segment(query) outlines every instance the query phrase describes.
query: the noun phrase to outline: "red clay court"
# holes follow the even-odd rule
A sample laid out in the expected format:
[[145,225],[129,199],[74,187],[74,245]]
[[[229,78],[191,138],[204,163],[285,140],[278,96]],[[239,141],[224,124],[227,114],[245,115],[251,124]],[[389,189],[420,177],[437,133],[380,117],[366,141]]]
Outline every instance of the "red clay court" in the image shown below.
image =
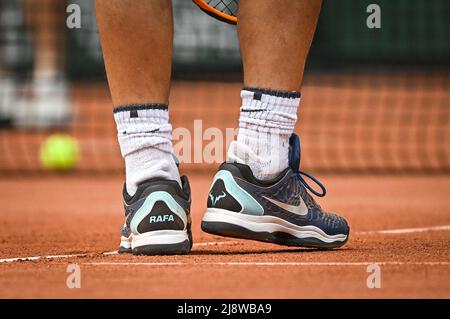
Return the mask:
[[[208,235],[200,231],[200,221],[205,207],[207,192],[211,178],[207,175],[192,175],[191,180],[193,192],[193,232],[195,243],[192,253],[186,256],[142,257],[115,254],[122,217],[120,178],[65,177],[63,181],[58,178],[30,178],[0,181],[0,190],[3,212],[1,216],[2,231],[0,237],[0,297],[7,298],[206,298],[313,298],[320,297],[379,298],[446,298],[450,297],[450,218],[449,205],[450,178],[446,176],[353,176],[329,175],[323,178],[330,191],[322,202],[325,207],[341,213],[349,220],[351,227],[350,241],[341,249],[328,251],[299,249],[248,241],[228,239]],[[367,264],[378,263],[381,268],[381,288],[367,289]],[[67,265],[77,263],[81,269],[81,289],[67,289]]]
[[[313,174],[327,186],[327,196],[317,200],[324,209],[340,214],[348,220],[351,228],[349,241],[343,248],[335,250],[303,249],[208,235],[199,229],[214,172],[225,157],[228,140],[213,151],[217,162],[206,160],[202,155],[211,143],[224,141],[206,133],[232,131],[238,126],[242,65],[236,27],[216,21],[199,10],[190,0],[173,0],[174,31],[173,80],[169,104],[170,119],[176,132],[188,132],[190,137],[174,136],[175,147],[184,141],[191,146],[176,155],[192,159],[181,163],[181,173],[189,176],[192,189],[193,251],[187,256],[134,256],[117,254],[123,221],[122,190],[124,167],[119,148],[92,1],[69,1],[80,4],[82,28],[68,29],[64,24],[68,15],[38,1],[1,0],[0,5],[0,258],[0,298],[382,298],[450,298],[450,44],[448,40],[450,2],[418,0],[377,1],[381,9],[381,29],[368,27],[370,1],[324,1],[306,69],[296,130],[302,138],[301,170]],[[40,51],[20,2],[38,4],[33,13],[45,13],[39,27],[62,17],[57,28],[45,27],[58,50],[47,57],[64,79],[53,84],[58,90],[44,95],[48,102],[61,95],[64,103],[34,103],[33,94],[41,94],[34,86],[43,80],[34,71],[36,56]],[[74,170],[63,174],[45,170],[39,161],[41,144],[54,133],[71,135],[79,143],[80,159]],[[36,128],[38,121],[20,127],[13,118],[28,115],[14,103],[3,102],[14,95],[28,100],[28,109],[53,115],[65,105],[69,121],[58,127]],[[68,265],[80,266],[81,288],[67,287]],[[380,288],[372,288],[373,269],[379,269]]]
[[[443,84],[445,78],[437,76],[426,79],[432,86],[425,90],[423,77],[411,75],[407,83],[417,87],[414,99],[409,99],[402,77],[390,76],[391,86],[383,89],[384,99],[395,102],[399,107],[392,111],[387,104],[379,104],[373,116],[367,115],[374,94],[364,82],[372,78],[351,76],[352,81],[339,81],[348,96],[342,101],[333,100],[336,88],[311,82],[304,89],[305,95],[299,129],[303,138],[303,168],[316,172],[327,187],[329,194],[319,202],[328,210],[338,212],[348,219],[351,227],[350,240],[342,249],[325,251],[287,247],[207,235],[200,230],[200,221],[206,206],[207,194],[216,164],[182,164],[182,170],[190,176],[193,196],[192,206],[194,245],[192,253],[186,256],[144,257],[117,254],[120,227],[123,222],[121,161],[116,142],[112,118],[102,121],[100,129],[94,120],[111,107],[105,86],[74,87],[73,92],[78,114],[70,131],[80,142],[82,159],[76,172],[61,175],[44,173],[39,166],[38,151],[40,143],[51,132],[33,131],[2,131],[0,137],[3,153],[1,159],[3,176],[0,180],[0,201],[2,205],[0,243],[0,298],[69,298],[73,297],[156,298],[303,298],[330,297],[369,298],[373,297],[450,298],[450,177],[446,172],[448,161],[448,141],[448,108],[449,92]],[[172,111],[174,126],[188,127],[210,107],[215,108],[219,116],[203,118],[203,127],[234,127],[235,118],[227,105],[238,103],[239,84],[214,84],[179,82],[174,85],[171,104],[179,113]],[[77,263],[81,270],[81,289],[70,289],[66,287],[67,265]],[[381,288],[367,288],[368,265],[377,263],[381,270]],[[403,116],[402,106],[414,111],[409,119]],[[190,93],[193,109],[184,106]],[[216,105],[205,104],[207,94]],[[320,119],[320,126],[311,124],[313,118]],[[419,120],[428,115],[428,126]],[[423,105],[430,102],[431,108],[424,112]]]

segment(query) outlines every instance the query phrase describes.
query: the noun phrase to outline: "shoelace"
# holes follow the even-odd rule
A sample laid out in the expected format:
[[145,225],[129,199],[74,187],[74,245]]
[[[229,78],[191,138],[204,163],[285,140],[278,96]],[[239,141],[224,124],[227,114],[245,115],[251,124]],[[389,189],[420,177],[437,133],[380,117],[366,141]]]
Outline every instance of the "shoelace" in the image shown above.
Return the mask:
[[[305,172],[299,170],[299,171],[296,172],[296,175],[304,189],[304,196],[307,198],[304,198],[306,205],[311,208],[316,207],[320,210],[321,208],[320,206],[308,192],[307,190],[308,190],[313,194],[319,197],[323,197],[326,193],[326,189],[324,185],[317,179],[313,176]],[[302,175],[307,177],[314,182],[319,186],[322,192],[320,193],[313,189],[306,181],[302,176]]]
[[[322,197],[326,195],[326,189],[325,187],[318,179],[311,175],[307,173],[302,171],[298,171],[297,174],[298,177],[303,186],[310,191],[310,192],[319,197]],[[307,177],[319,186],[322,192],[320,193],[313,189],[305,180],[302,176],[302,175]]]
[[[318,179],[311,175],[302,171],[297,171],[297,175],[301,183],[305,188],[318,197],[322,197],[326,195],[326,188]],[[318,205],[312,196],[306,191],[305,192],[307,197],[306,202],[308,206],[315,206],[319,208],[318,212],[323,220],[324,221],[329,224],[331,223],[333,224],[337,223],[337,216],[332,214],[322,212],[320,205]],[[307,177],[319,186],[322,192],[320,193],[313,189],[305,180],[302,175]]]

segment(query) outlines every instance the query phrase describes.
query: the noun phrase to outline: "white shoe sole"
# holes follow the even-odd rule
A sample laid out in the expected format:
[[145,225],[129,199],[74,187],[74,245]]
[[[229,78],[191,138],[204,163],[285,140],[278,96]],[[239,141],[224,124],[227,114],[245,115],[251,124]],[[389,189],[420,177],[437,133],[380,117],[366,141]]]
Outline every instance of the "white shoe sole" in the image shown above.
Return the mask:
[[342,246],[348,240],[348,234],[344,234],[328,235],[320,228],[313,226],[298,226],[274,216],[258,216],[250,215],[214,208],[208,208],[205,213],[202,222],[202,229],[207,232],[219,235],[272,242],[285,245],[294,246],[305,246],[331,248]]
[[131,234],[128,238],[121,236],[120,248],[129,249],[136,254],[162,254],[185,253],[189,252],[191,245],[191,241],[187,231],[185,230],[161,230],[157,231],[153,231],[137,235]]

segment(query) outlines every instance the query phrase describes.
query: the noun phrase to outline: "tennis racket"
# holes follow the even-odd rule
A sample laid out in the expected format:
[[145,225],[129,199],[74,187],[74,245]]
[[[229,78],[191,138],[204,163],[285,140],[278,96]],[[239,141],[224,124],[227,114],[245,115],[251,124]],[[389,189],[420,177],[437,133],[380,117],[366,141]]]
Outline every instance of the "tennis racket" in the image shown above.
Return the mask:
[[207,14],[221,21],[231,24],[236,24],[237,20],[238,0],[193,0],[194,3],[203,11]]

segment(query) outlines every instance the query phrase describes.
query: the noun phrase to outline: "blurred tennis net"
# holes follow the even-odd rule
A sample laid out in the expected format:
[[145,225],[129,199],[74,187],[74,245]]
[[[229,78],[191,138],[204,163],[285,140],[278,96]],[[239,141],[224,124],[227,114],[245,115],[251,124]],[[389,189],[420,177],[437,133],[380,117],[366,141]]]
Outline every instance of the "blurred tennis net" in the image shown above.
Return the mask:
[[[446,37],[450,24],[450,5],[446,0],[377,1],[382,11],[381,29],[369,29],[366,23],[370,1],[325,1],[306,72],[297,130],[302,136],[302,167],[315,172],[416,173],[450,173],[450,44]],[[208,171],[214,169],[225,157],[227,134],[237,126],[240,102],[241,63],[235,28],[212,19],[197,9],[190,1],[174,0],[175,26],[174,79],[170,101],[170,115],[175,131],[174,142],[186,171]],[[106,83],[92,4],[89,0],[69,1],[80,6],[82,14],[81,29],[66,29],[58,34],[64,47],[64,73],[70,107],[70,118],[62,125],[42,125],[28,121],[18,126],[4,118],[0,132],[0,175],[15,175],[46,172],[39,163],[39,148],[45,138],[56,132],[71,134],[80,142],[81,158],[76,172],[106,174],[123,172],[123,165],[117,143],[111,101]],[[30,84],[40,80],[35,74],[37,45],[24,16],[25,9],[18,0],[3,0],[0,21],[0,71],[0,103],[6,103],[13,90],[24,96]],[[220,131],[225,143],[212,149],[210,144],[217,138]],[[0,121],[5,116],[0,104]]]

